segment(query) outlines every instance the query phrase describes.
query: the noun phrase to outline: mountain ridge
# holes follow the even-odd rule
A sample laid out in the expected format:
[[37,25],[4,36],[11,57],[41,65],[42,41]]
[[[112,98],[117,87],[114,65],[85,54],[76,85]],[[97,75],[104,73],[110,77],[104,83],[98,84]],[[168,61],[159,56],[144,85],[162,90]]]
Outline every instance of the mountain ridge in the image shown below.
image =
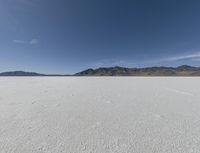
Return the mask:
[[129,68],[117,66],[113,67],[103,67],[95,69],[88,69],[75,74],[75,76],[200,76],[200,67],[195,67],[187,65],[180,65],[182,66],[174,67],[168,67],[162,66],[158,67],[154,66],[156,67],[135,68]]
[[0,76],[45,76],[45,74],[35,73],[37,72],[32,72],[18,71],[7,71],[9,72],[4,72],[0,73]]
[[33,72],[19,71],[6,71],[8,72],[4,72],[0,73],[0,76],[70,76],[68,75],[54,74],[45,74]]
[[200,67],[196,67],[187,65],[180,65],[182,66],[174,67],[157,66],[153,67],[135,68],[130,68],[117,66],[113,67],[102,67],[94,69],[90,68],[77,73],[71,75],[53,74],[45,74],[33,72],[19,71],[12,71],[4,72],[0,73],[0,76],[200,76]]

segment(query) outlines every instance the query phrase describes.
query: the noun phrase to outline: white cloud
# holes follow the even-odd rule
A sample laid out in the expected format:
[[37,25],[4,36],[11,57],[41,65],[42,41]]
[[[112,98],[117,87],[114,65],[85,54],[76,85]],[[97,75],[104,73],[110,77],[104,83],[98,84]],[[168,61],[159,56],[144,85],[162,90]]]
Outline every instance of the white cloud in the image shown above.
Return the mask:
[[13,40],[14,43],[24,44],[28,43],[26,41],[22,40]]
[[39,40],[37,39],[32,39],[29,43],[29,44],[34,45],[39,43]]
[[194,53],[186,54],[182,54],[169,57],[163,58],[153,59],[147,60],[142,62],[141,64],[153,64],[155,65],[160,64],[158,65],[165,63],[165,64],[171,62],[178,62],[183,60],[187,60],[196,61],[200,60],[200,52],[196,52]]
[[29,41],[25,40],[17,39],[12,41],[15,43],[20,44],[24,44],[35,45],[39,43],[39,40],[37,39],[33,39]]
[[198,53],[195,53],[183,55],[171,57],[166,59],[166,61],[176,61],[180,60],[193,59],[200,58],[200,52],[196,52]]
[[133,62],[129,60],[123,60],[111,59],[107,59],[101,60],[95,63],[93,63],[93,65],[95,68],[100,67],[110,67],[114,66],[131,67],[142,67],[157,66],[161,65],[162,66],[166,64],[173,64],[175,62],[180,62],[185,60],[196,61],[200,61],[200,52],[195,52],[188,54],[184,54],[168,57],[153,59],[138,61],[134,62],[134,59]]

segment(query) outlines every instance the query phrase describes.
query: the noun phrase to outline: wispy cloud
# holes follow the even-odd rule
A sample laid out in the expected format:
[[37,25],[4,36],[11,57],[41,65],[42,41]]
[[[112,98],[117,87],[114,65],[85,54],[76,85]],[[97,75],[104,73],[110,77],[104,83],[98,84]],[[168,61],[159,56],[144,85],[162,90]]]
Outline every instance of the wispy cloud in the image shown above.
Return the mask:
[[22,44],[26,44],[27,42],[23,40],[16,40],[18,39],[12,41],[15,43]]
[[33,39],[29,41],[26,40],[16,39],[12,41],[15,43],[20,44],[24,44],[35,45],[39,43],[39,40],[37,39]]
[[39,40],[37,39],[32,39],[29,43],[29,44],[34,45],[39,43]]
[[160,58],[147,60],[144,62],[142,63],[149,64],[147,63],[151,64],[154,63],[152,64],[167,62],[173,62],[187,60],[200,60],[200,52],[194,52],[196,53],[183,54],[172,56],[164,58]]
[[183,54],[172,56],[162,58],[148,59],[143,60],[145,59],[139,61],[138,59],[136,60],[128,60],[110,59],[106,59],[98,61],[97,62],[92,64],[92,65],[94,68],[101,67],[111,67],[115,66],[130,67],[142,67],[157,66],[172,65],[177,63],[185,63],[187,59],[187,61],[200,61],[200,52],[192,52],[194,53]]
[[195,53],[182,55],[171,57],[164,59],[167,61],[174,61],[185,60],[190,59],[188,60],[192,59],[191,60],[195,59],[199,59],[200,57],[200,52]]

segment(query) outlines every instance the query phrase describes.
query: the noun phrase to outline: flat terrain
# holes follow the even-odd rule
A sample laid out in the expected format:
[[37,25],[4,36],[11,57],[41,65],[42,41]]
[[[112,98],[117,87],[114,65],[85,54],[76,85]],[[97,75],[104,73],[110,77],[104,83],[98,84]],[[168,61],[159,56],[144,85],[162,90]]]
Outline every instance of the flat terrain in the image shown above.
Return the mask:
[[0,80],[0,153],[200,153],[200,78],[190,77],[97,77],[2,77]]

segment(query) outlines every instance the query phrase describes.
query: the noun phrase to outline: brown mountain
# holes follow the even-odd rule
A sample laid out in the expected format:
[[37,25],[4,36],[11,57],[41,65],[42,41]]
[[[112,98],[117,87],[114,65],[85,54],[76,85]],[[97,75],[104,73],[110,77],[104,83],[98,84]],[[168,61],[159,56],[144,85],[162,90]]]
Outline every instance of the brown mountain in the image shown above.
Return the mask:
[[86,70],[75,74],[75,76],[200,76],[200,68],[198,67],[194,67],[186,65],[181,65],[183,66],[175,67],[156,67],[138,68],[133,68],[117,67],[119,66],[113,67],[104,68],[92,69],[88,69]]

